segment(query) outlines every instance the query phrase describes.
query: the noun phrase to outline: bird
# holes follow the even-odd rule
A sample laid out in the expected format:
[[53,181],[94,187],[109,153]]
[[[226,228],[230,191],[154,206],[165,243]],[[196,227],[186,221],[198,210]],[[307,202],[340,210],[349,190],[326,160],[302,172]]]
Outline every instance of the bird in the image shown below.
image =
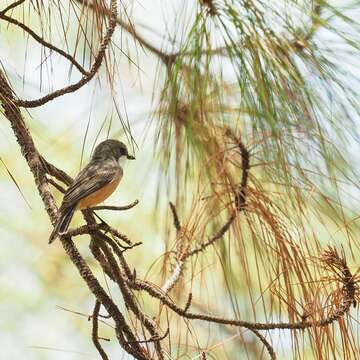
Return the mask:
[[51,234],[49,238],[49,243],[52,243],[58,236],[63,235],[67,231],[75,211],[93,207],[102,202],[114,192],[123,176],[123,170],[122,165],[125,159],[134,160],[135,156],[129,155],[126,145],[120,141],[113,139],[107,139],[96,146],[89,162],[79,173],[66,191],[62,202],[58,212],[58,216]]

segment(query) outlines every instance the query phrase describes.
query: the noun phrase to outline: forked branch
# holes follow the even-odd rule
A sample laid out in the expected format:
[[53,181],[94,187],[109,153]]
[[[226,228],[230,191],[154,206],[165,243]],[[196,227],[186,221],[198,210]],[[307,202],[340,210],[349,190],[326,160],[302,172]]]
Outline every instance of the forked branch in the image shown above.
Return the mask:
[[[175,285],[179,280],[183,272],[186,260],[190,257],[198,254],[206,250],[210,246],[214,244],[223,237],[230,228],[238,213],[242,212],[246,206],[246,196],[248,181],[248,177],[250,165],[249,153],[242,141],[234,135],[232,131],[228,130],[227,135],[237,144],[241,158],[241,175],[240,186],[234,189],[233,193],[235,208],[236,210],[232,212],[228,219],[220,228],[217,232],[199,246],[194,249],[188,249],[181,246],[176,257],[176,264],[173,271],[162,287],[163,293],[168,293]],[[170,207],[173,217],[174,226],[176,230],[178,236],[181,229],[180,221],[174,204],[170,203]]]
[[[110,11],[108,17],[108,27],[105,35],[100,45],[99,49],[92,66],[89,72],[86,72],[81,79],[77,82],[50,93],[38,99],[32,100],[11,99],[14,105],[19,106],[17,107],[31,108],[40,106],[56,98],[66,94],[71,93],[76,91],[89,82],[95,75],[98,71],[104,59],[107,47],[110,45],[111,39],[116,27],[117,11],[117,0],[111,0]],[[63,53],[62,55],[66,57]]]

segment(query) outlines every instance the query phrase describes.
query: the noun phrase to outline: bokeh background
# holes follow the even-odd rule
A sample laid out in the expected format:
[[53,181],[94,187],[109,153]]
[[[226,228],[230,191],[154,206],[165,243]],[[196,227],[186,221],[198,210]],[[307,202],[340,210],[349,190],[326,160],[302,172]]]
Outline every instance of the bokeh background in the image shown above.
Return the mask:
[[[103,212],[101,216],[134,241],[142,241],[143,245],[128,254],[129,263],[136,267],[137,276],[162,284],[162,256],[174,238],[167,201],[176,201],[176,174],[165,168],[154,145],[158,137],[158,107],[166,71],[157,57],[134,41],[128,33],[118,28],[113,41],[124,51],[116,50],[117,75],[112,88],[104,81],[98,80],[107,76],[103,67],[94,80],[74,94],[66,95],[39,108],[22,111],[40,153],[74,177],[88,160],[95,145],[108,137],[125,141],[137,158],[125,166],[125,175],[118,190],[105,203],[113,205],[124,205],[138,199],[140,204],[129,211],[118,213]],[[47,242],[51,226],[29,171],[6,119],[0,114],[0,337],[1,359],[12,360],[23,359],[36,360],[99,359],[90,338],[91,325],[87,318],[93,307],[93,299],[58,242],[49,246]],[[35,98],[40,94],[60,87],[79,78],[73,70],[70,74],[67,61],[56,56],[48,59],[40,46],[15,27],[0,21],[0,61],[20,98]],[[192,21],[198,5],[195,1],[166,1],[154,0],[150,2],[130,1],[123,5],[139,33],[156,47],[169,52],[186,37],[186,25]],[[320,242],[326,244],[343,245],[353,269],[357,269],[358,247],[349,240],[357,237],[359,233],[357,217],[359,190],[356,180],[332,189],[328,179],[313,175],[332,193],[341,192],[341,207],[326,206],[326,202],[310,203],[323,218],[308,220],[306,231],[310,234],[315,231]],[[251,301],[241,301],[241,296],[260,297],[256,291],[251,295],[247,286],[240,280],[241,266],[233,265],[234,275],[231,280],[239,301],[235,306],[228,297],[227,284],[217,266],[219,260],[216,254],[208,257],[202,268],[210,268],[210,279],[205,280],[200,271],[192,275],[193,292],[205,295],[192,305],[199,309],[220,309],[246,316],[251,313]],[[250,332],[228,328],[211,328],[204,324],[196,324],[202,329],[198,335],[202,346],[214,349],[214,359],[254,359],[262,357],[261,347]],[[359,147],[355,120],[352,139],[340,141],[336,136],[338,149],[348,147],[352,173],[357,174]],[[290,334],[276,331],[271,335],[280,359],[287,359],[292,347]],[[346,59],[348,73],[359,66],[358,57],[350,54],[347,42],[337,39],[338,64]],[[25,6],[23,10],[13,14],[38,30],[39,24],[36,14]],[[224,60],[217,64],[228,84],[236,83],[236,76],[231,65]],[[113,338],[105,346],[111,359],[128,359]],[[330,44],[333,39],[328,29],[316,34],[317,43]],[[85,236],[76,240],[85,257],[92,263]],[[181,208],[186,221],[191,221],[191,214],[184,209],[190,209],[195,195],[189,195],[189,202]],[[358,93],[358,84],[350,75],[343,73],[343,80]],[[355,5],[345,14],[355,19],[359,14],[359,9]],[[68,38],[76,37],[76,33],[70,22],[75,20],[70,16]],[[314,356],[304,340],[304,356],[309,359]],[[61,27],[55,13],[49,15],[56,26]],[[130,139],[124,125],[129,124],[134,141]],[[358,120],[354,105],[349,111],[354,119]],[[108,284],[112,296],[120,296],[112,286]],[[109,332],[104,325],[100,330],[105,338]],[[72,225],[81,224],[81,217],[77,215]],[[195,359],[199,357],[195,351],[185,359]],[[346,26],[335,18],[333,26]],[[11,2],[0,0],[0,9]],[[168,33],[173,35],[172,41],[164,41]],[[340,210],[344,212],[342,220],[338,222]],[[59,203],[62,196],[54,189]],[[358,311],[354,310],[353,318],[358,319]],[[98,271],[98,276],[104,281],[104,275]],[[257,267],[250,259],[248,266]],[[229,94],[233,97],[230,85]]]

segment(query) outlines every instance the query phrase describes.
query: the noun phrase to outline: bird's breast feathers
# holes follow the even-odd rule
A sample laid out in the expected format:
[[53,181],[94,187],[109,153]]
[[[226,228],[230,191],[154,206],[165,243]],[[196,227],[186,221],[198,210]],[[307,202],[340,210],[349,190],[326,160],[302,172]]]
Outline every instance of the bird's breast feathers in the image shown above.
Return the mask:
[[100,203],[104,201],[106,199],[114,192],[118,185],[121,179],[123,174],[121,169],[118,170],[114,176],[112,180],[105,185],[99,189],[95,191],[79,201],[77,207],[78,210],[89,208],[95,206]]

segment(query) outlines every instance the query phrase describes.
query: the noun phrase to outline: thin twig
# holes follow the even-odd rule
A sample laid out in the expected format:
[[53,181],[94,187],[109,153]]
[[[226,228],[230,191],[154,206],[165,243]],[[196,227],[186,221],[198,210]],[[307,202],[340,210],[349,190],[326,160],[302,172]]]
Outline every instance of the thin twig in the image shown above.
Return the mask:
[[105,360],[109,360],[108,356],[107,355],[103,349],[99,341],[98,332],[98,317],[101,304],[98,300],[96,300],[93,312],[92,319],[92,340],[102,359]]
[[175,266],[175,268],[171,274],[171,275],[166,281],[162,287],[162,291],[165,293],[168,293],[176,284],[179,280],[183,272],[183,270],[185,262],[182,260],[177,260],[177,262]]
[[254,329],[248,329],[251,331],[257,336],[264,345],[268,352],[272,360],[276,360],[276,355],[274,350],[272,346],[262,334],[258,331]]
[[104,233],[109,233],[117,239],[122,240],[128,244],[128,246],[124,246],[120,244],[116,241],[116,242],[122,249],[122,251],[131,249],[142,244],[141,242],[136,243],[132,243],[127,236],[120,233],[115,229],[111,227],[107,224],[102,222],[102,223],[87,224],[74,229],[69,229],[64,235],[71,237],[87,234],[91,234],[100,230],[106,231]]
[[192,298],[192,293],[189,293],[188,299],[183,311],[186,313],[190,307],[191,306]]
[[47,48],[59,54],[68,60],[85,76],[89,76],[91,74],[83,68],[76,60],[73,56],[67,53],[61,49],[48,42],[38,35],[30,28],[24,24],[12,18],[5,15],[5,13],[0,13],[0,19],[17,26],[26,32],[34,39],[42,45]]
[[181,226],[177,212],[175,205],[171,202],[169,202],[170,208],[173,216],[173,220],[174,226],[177,232],[179,232],[181,230]]
[[229,218],[228,220],[213,236],[209,238],[209,240],[201,244],[201,245],[194,249],[188,252],[185,256],[185,258],[187,258],[195,255],[201,252],[202,252],[208,247],[213,244],[218,240],[222,238],[228,230],[233,222],[235,218],[235,213],[233,213]]
[[69,186],[70,185],[72,184],[73,180],[70,176],[60,169],[46,160],[43,156],[40,156],[40,159],[47,174],[48,174],[54,177],[58,180]]
[[65,193],[66,191],[66,189],[57,183],[57,182],[50,178],[47,179],[47,180],[49,184],[53,185],[54,187],[62,193]]
[[158,338],[151,338],[147,340],[140,340],[136,342],[140,343],[149,343],[151,342],[164,340],[168,335],[169,333],[169,328],[167,328],[167,332],[166,330],[165,334]]
[[108,205],[100,206],[96,206],[91,208],[91,210],[97,211],[100,210],[106,210],[121,211],[128,210],[136,206],[139,202],[140,201],[136,200],[134,202],[128,205],[120,206],[106,206]]
[[7,6],[4,10],[0,11],[0,15],[5,15],[5,13],[14,8],[20,5],[26,1],[24,0],[19,0]]

